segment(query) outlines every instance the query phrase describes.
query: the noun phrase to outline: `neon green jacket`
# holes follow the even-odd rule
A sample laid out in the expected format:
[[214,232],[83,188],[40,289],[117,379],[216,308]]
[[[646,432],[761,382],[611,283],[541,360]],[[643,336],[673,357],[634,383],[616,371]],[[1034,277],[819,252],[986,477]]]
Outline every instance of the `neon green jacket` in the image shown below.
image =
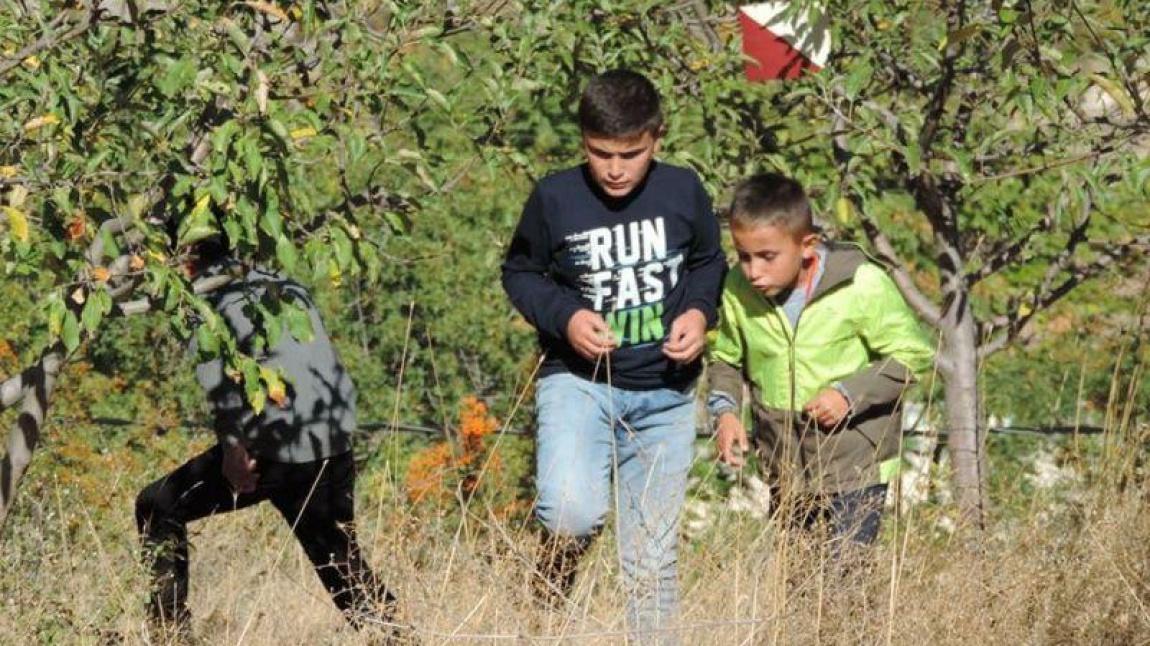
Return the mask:
[[[914,374],[925,375],[933,365],[934,347],[884,269],[868,261],[862,250],[850,245],[828,244],[823,274],[793,329],[782,307],[753,289],[740,270],[729,271],[724,286],[718,327],[709,337],[710,378],[712,390],[740,403],[744,381],[751,386],[755,440],[772,480],[783,479],[803,490],[836,493],[854,490],[880,482],[879,464],[897,454],[899,443],[899,403]],[[802,407],[820,391],[837,383],[852,404],[850,417],[837,429],[823,429],[803,416]]]

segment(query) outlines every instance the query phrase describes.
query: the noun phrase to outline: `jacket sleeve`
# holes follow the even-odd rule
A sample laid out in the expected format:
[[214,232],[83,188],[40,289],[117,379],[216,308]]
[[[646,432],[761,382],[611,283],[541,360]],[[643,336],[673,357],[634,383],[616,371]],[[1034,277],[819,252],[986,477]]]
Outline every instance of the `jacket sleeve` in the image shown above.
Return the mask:
[[704,314],[708,328],[714,328],[718,318],[717,307],[727,266],[721,244],[720,228],[711,201],[699,180],[692,174],[693,184],[692,209],[694,217],[694,241],[686,262],[686,296],[684,309],[697,308]]
[[876,405],[887,405],[897,402],[916,378],[924,377],[934,364],[934,346],[924,332],[920,323],[889,276],[879,266],[865,265],[856,273],[855,282],[858,292],[858,331],[875,360],[864,368],[840,382],[851,402],[853,414],[859,414]]
[[567,323],[576,311],[588,307],[568,289],[556,283],[549,274],[551,263],[551,241],[543,218],[544,203],[537,187],[526,202],[520,221],[514,233],[502,267],[502,285],[516,309],[540,332],[558,339],[565,339]]
[[725,399],[733,403],[736,410],[742,409],[744,344],[735,317],[735,304],[733,298],[724,290],[717,328],[708,334],[708,376],[710,387],[710,400]]

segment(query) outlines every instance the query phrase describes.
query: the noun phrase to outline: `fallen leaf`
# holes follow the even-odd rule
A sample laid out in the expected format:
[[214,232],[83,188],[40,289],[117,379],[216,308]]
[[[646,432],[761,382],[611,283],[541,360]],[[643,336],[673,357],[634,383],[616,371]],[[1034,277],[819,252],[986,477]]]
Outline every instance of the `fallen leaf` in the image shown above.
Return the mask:
[[32,119],[25,123],[23,126],[24,131],[31,132],[48,125],[56,124],[60,122],[60,119],[54,114],[49,113]]
[[129,261],[129,266],[131,270],[136,271],[141,271],[145,266],[145,261],[141,256],[133,254]]
[[91,275],[94,280],[98,282],[105,282],[111,277],[110,271],[106,267],[100,266],[96,266],[91,269]]

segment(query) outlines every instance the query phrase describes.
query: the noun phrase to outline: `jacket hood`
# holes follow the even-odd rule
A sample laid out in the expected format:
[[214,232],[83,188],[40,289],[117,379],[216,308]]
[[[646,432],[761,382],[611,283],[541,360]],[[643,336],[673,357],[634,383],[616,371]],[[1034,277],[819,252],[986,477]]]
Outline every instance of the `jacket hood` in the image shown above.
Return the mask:
[[823,243],[826,250],[825,263],[823,274],[811,296],[811,300],[815,300],[828,292],[838,288],[852,280],[859,267],[871,260],[862,249],[853,244],[829,241]]

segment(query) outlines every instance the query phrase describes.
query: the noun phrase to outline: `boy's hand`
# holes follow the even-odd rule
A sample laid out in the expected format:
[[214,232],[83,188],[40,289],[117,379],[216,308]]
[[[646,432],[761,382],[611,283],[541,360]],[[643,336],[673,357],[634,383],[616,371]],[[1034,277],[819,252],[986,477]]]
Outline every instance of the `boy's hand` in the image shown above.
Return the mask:
[[850,411],[850,403],[842,393],[832,387],[820,392],[803,407],[804,412],[821,426],[828,429],[836,427],[844,421]]
[[667,357],[680,363],[690,363],[700,356],[706,346],[706,318],[700,310],[692,308],[677,317],[672,323],[668,340],[663,344],[663,354]]
[[744,462],[743,454],[749,450],[747,434],[744,426],[738,416],[730,412],[726,412],[720,415],[716,427],[715,439],[719,454],[719,460],[724,463],[737,468],[743,466]]
[[590,361],[595,361],[598,357],[611,351],[617,346],[613,333],[601,315],[589,309],[580,309],[572,316],[567,325],[567,340],[580,356]]
[[259,476],[256,470],[256,461],[249,454],[244,446],[224,443],[224,448],[222,472],[236,494],[250,493],[255,491]]

